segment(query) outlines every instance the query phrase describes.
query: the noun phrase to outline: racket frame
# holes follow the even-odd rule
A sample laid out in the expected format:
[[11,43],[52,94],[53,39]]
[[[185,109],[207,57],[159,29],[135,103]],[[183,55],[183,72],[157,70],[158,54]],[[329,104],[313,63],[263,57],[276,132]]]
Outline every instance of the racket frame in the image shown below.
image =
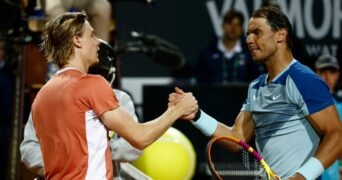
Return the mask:
[[268,165],[259,153],[250,146],[250,145],[243,141],[237,138],[230,136],[218,136],[220,137],[215,137],[210,140],[207,147],[207,150],[208,164],[211,171],[218,179],[222,180],[218,173],[215,169],[214,163],[212,162],[211,153],[211,148],[214,143],[223,139],[225,139],[238,144],[245,150],[251,154],[261,165],[265,171],[267,175],[267,179],[269,180],[273,180],[275,179],[280,180],[280,177],[275,174]]

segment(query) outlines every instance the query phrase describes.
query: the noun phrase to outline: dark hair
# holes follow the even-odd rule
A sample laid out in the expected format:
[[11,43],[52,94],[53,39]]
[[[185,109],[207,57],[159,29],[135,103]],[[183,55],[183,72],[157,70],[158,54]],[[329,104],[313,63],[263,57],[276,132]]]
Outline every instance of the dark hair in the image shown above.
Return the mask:
[[257,18],[264,18],[268,21],[267,22],[271,27],[273,31],[276,31],[280,29],[286,29],[288,33],[287,32],[286,41],[289,49],[292,49],[293,44],[292,41],[292,27],[290,22],[287,16],[282,12],[280,8],[273,6],[267,6],[265,7],[260,7],[262,8],[256,10],[252,15],[252,17]]
[[60,68],[64,66],[69,58],[74,55],[72,38],[76,35],[81,36],[84,32],[84,24],[87,19],[87,15],[83,12],[77,12],[69,13],[70,12],[63,14],[56,17],[47,23],[44,28],[42,36],[42,42],[40,46],[41,50],[48,60],[50,62],[54,63]]
[[244,19],[243,14],[239,11],[232,9],[228,11],[227,11],[224,16],[223,19],[223,23],[231,23],[234,18],[238,18],[241,23],[242,26],[244,22]]

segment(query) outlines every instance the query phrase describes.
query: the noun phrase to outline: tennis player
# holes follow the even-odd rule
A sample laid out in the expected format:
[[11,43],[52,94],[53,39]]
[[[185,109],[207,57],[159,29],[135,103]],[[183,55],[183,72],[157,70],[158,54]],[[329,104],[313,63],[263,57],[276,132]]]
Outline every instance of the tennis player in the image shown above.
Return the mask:
[[[337,114],[332,97],[327,86],[314,72],[294,58],[291,51],[292,45],[291,39],[292,27],[287,17],[277,7],[263,7],[254,12],[249,22],[246,41],[254,61],[265,65],[268,73],[262,75],[250,83],[246,100],[232,127],[227,127],[202,111],[198,112],[192,123],[206,135],[214,137],[230,135],[248,142],[255,136],[256,145],[258,150],[273,170],[283,179],[301,179],[314,180],[342,154],[342,127]],[[176,102],[178,97],[182,97],[182,90],[177,89],[176,93],[169,95],[169,106]],[[182,117],[188,120],[192,117]]]
[[[28,169],[40,177],[44,177],[44,167],[40,145],[39,141],[36,135],[32,120],[32,115],[30,114],[24,130],[24,136],[23,140],[20,145],[21,160],[25,165]],[[114,135],[109,141],[115,175],[114,179],[120,179],[120,162],[130,162],[138,159],[142,152],[143,151],[133,147],[125,140],[121,137]],[[98,74],[104,77],[111,85],[115,80],[115,69],[114,65],[110,66],[109,58],[110,59],[116,58],[111,54],[106,54],[107,50],[112,47],[102,41],[100,45],[99,55],[100,53],[99,63],[89,68],[89,74]],[[134,120],[138,121],[135,111],[134,103],[130,96],[125,92],[117,89],[113,89],[114,92],[119,102],[120,106],[126,110]],[[57,71],[51,72],[51,75]]]
[[94,35],[94,31],[88,21],[85,12],[65,13],[53,19],[46,24],[43,33],[42,50],[49,61],[57,65],[60,70],[40,89],[32,105],[32,118],[34,127],[41,146],[44,166],[44,175],[46,179],[113,179],[113,171],[111,157],[108,142],[107,129],[113,130],[136,148],[143,149],[159,138],[178,118],[196,112],[198,108],[196,99],[189,93],[182,97],[180,102],[168,108],[161,116],[145,123],[139,124],[120,106],[112,89],[108,83],[102,76],[87,74],[89,67],[99,62],[98,55],[100,40]]

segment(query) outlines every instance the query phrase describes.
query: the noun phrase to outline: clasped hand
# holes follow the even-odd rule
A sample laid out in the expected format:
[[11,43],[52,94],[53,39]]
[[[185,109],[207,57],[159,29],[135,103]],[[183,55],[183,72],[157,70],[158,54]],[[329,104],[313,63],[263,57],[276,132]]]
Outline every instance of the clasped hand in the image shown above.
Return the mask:
[[168,103],[168,107],[177,106],[181,106],[182,111],[185,111],[181,114],[183,114],[180,119],[187,120],[192,120],[195,116],[198,110],[198,104],[196,99],[191,92],[186,93],[181,89],[177,87],[176,87],[174,93],[169,94]]

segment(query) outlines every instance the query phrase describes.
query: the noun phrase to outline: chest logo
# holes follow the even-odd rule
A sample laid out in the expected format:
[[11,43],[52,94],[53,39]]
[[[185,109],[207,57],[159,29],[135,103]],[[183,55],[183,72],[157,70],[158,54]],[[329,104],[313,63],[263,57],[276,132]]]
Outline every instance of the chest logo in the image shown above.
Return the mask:
[[274,100],[278,99],[281,95],[280,94],[278,95],[274,95],[272,96],[272,100]]
[[260,98],[256,97],[256,95],[253,95],[253,100],[256,101]]

